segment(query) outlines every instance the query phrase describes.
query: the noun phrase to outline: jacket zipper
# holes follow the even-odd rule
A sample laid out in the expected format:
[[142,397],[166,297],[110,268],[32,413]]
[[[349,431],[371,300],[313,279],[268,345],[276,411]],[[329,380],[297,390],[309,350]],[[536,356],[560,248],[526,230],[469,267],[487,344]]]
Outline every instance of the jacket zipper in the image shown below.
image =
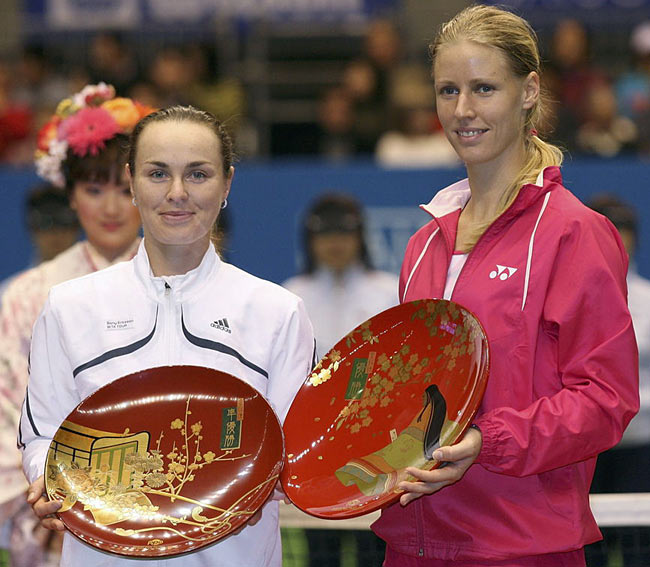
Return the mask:
[[422,497],[412,503],[416,506],[415,510],[416,518],[416,537],[419,557],[424,557],[424,521],[423,506]]
[[174,323],[174,310],[171,286],[166,281],[164,294],[165,300],[165,343],[167,346],[166,350],[167,364],[169,366],[172,356],[172,335],[173,337],[172,326]]

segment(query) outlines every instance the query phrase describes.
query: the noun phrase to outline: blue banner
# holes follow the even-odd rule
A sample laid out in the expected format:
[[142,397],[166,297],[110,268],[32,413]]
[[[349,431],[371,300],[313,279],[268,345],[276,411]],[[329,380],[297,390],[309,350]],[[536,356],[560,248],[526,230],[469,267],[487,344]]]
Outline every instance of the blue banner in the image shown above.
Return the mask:
[[[314,199],[325,191],[337,190],[351,193],[363,203],[366,212],[368,245],[375,265],[385,270],[398,271],[408,239],[430,216],[417,206],[429,201],[435,191],[465,176],[463,168],[419,170],[386,170],[369,163],[353,163],[336,167],[320,162],[293,162],[268,164],[238,164],[229,200],[230,230],[226,251],[229,261],[252,273],[279,283],[299,270],[301,255],[301,224],[304,212]],[[613,191],[641,212],[650,210],[650,194],[643,179],[650,179],[650,164],[641,161],[621,160],[590,160],[569,162],[562,168],[565,185],[584,201],[596,192]],[[0,279],[19,269],[25,268],[32,257],[31,245],[24,224],[24,202],[27,192],[38,180],[32,170],[19,171],[0,168],[0,192],[4,206],[3,224],[0,228]],[[639,272],[650,278],[650,230],[642,213],[637,258]]]
[[23,11],[26,18],[33,18],[43,22],[51,30],[133,29],[145,24],[174,24],[181,23],[198,27],[210,27],[216,18],[227,18],[239,20],[266,19],[278,21],[325,21],[364,20],[379,14],[383,14],[398,7],[400,0],[181,0],[24,0]]

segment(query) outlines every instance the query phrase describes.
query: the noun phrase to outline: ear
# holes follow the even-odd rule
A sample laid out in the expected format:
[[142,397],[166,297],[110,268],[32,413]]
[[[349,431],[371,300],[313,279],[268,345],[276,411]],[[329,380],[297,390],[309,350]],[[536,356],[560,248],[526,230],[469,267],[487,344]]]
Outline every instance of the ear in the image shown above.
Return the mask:
[[235,172],[235,170],[233,166],[231,166],[229,170],[228,174],[226,178],[226,186],[224,194],[224,199],[227,198],[230,192],[231,187]]
[[129,163],[125,164],[125,175],[129,185],[130,192],[133,198],[135,198],[135,195],[133,187],[133,177],[130,168],[130,167]]
[[525,111],[531,109],[538,101],[540,94],[540,79],[537,72],[534,71],[529,73],[527,77],[524,79],[523,88],[523,96],[522,107]]

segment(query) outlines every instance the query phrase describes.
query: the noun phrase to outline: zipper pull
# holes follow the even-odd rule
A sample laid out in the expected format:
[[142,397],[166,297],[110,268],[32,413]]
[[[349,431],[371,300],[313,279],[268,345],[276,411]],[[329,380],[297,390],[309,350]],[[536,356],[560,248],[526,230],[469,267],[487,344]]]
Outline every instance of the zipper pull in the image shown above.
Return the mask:
[[168,297],[171,291],[171,287],[166,281],[165,283],[165,296]]

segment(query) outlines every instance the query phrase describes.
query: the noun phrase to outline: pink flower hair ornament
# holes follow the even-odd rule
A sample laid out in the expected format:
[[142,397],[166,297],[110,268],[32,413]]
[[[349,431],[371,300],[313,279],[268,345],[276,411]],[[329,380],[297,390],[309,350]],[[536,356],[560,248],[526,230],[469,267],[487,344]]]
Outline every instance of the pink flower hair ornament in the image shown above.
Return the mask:
[[78,156],[97,155],[105,146],[106,142],[119,134],[129,135],[140,119],[154,111],[154,109],[127,98],[115,97],[115,91],[113,87],[104,83],[88,85],[78,93],[60,102],[55,113],[41,129],[38,135],[35,162],[37,174],[61,189],[66,185],[62,165],[69,151]]

